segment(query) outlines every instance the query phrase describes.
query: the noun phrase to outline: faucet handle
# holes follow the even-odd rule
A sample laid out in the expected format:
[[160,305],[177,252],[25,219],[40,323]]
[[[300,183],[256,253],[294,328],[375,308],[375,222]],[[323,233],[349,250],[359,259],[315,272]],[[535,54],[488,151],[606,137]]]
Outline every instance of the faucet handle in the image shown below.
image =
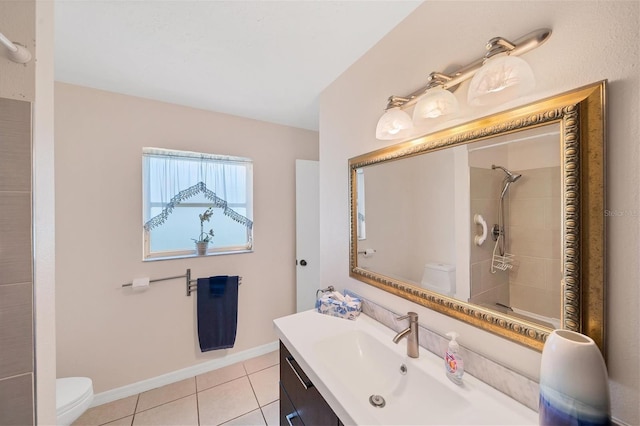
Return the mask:
[[418,320],[418,314],[415,312],[408,312],[407,315],[404,315],[396,318],[397,321],[402,320],[409,319],[411,323],[412,322],[417,322]]

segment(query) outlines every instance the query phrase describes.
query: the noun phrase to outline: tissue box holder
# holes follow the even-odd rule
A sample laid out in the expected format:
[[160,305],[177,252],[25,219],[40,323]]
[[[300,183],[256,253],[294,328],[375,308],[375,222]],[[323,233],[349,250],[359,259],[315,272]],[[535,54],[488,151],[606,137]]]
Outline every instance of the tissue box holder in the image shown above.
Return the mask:
[[319,313],[351,320],[355,320],[361,312],[361,307],[362,303],[360,299],[352,298],[352,302],[343,302],[327,295],[325,295],[316,300],[316,308]]

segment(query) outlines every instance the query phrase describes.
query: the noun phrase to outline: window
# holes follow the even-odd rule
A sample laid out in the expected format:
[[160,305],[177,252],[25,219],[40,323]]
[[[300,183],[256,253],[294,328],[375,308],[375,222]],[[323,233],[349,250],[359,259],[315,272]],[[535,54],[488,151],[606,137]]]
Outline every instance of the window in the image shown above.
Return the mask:
[[[194,256],[198,255],[195,240],[209,240],[204,254],[226,254],[251,251],[253,226],[252,197],[253,182],[252,161],[247,158],[150,148],[143,148],[143,216],[144,260]],[[207,210],[213,214],[204,215]]]

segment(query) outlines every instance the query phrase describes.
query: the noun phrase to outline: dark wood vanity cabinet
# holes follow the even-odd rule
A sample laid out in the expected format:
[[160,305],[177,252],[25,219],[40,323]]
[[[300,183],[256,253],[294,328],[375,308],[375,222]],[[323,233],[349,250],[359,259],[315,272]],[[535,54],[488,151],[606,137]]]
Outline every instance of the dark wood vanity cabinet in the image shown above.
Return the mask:
[[343,426],[338,418],[282,342],[280,342],[280,426],[294,425],[319,426]]

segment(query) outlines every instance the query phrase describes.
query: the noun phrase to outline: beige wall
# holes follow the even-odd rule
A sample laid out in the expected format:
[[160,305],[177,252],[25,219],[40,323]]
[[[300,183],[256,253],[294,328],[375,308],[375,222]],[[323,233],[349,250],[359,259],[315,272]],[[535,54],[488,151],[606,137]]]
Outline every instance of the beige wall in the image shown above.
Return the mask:
[[359,250],[371,248],[377,251],[371,257],[358,256],[358,265],[392,277],[402,277],[418,284],[421,282],[425,263],[444,263],[455,265],[455,257],[453,225],[453,210],[454,202],[453,179],[445,181],[437,177],[446,174],[453,176],[453,152],[444,150],[429,156],[418,156],[402,162],[395,161],[364,167],[365,185],[366,222],[367,238],[358,242]]
[[[373,249],[377,252],[366,257],[362,255],[358,255],[358,265],[362,266],[392,277],[404,277],[415,281],[417,277],[412,277],[407,271],[410,265],[406,255],[410,250],[407,246],[411,244],[412,238],[410,221],[397,221],[397,211],[412,212],[409,197],[399,197],[403,193],[397,189],[403,187],[410,182],[411,176],[410,170],[397,162],[387,163],[364,168],[365,200],[366,239],[358,241],[358,250]],[[386,225],[392,221],[396,224],[392,228]]]
[[[384,292],[348,277],[348,158],[389,145],[375,139],[375,126],[388,95],[407,95],[425,84],[425,76],[431,71],[442,71],[452,63],[465,64],[482,55],[486,41],[495,36],[517,38],[537,28],[550,27],[554,31],[549,41],[523,57],[532,65],[537,81],[536,93],[511,104],[526,103],[604,79],[609,79],[607,106],[607,208],[624,214],[607,218],[607,328],[608,364],[614,416],[630,424],[640,424],[639,330],[640,314],[638,309],[640,272],[639,224],[636,216],[640,209],[639,196],[638,139],[639,94],[638,53],[639,2],[514,2],[437,1],[426,2],[375,46],[323,92],[320,102],[321,244],[321,280],[352,289],[398,312],[417,311],[422,323],[440,332],[455,330],[461,333],[460,342],[534,378],[539,374],[540,353],[520,346]],[[479,117],[507,106],[492,109],[465,109],[463,120]],[[468,83],[464,83],[456,93],[463,104]]]
[[[318,159],[318,133],[60,83],[55,83],[56,131],[56,269],[58,376],[78,375],[92,377],[96,392],[102,392],[275,341],[272,320],[295,311],[295,159]],[[141,151],[145,146],[243,156],[254,159],[254,253],[148,262],[142,262]],[[183,279],[154,284],[145,292],[134,293],[119,286],[141,275],[156,278],[182,274],[190,267],[194,278],[219,274],[241,275],[237,340],[234,349],[200,353],[195,332],[195,297],[186,297]]]

